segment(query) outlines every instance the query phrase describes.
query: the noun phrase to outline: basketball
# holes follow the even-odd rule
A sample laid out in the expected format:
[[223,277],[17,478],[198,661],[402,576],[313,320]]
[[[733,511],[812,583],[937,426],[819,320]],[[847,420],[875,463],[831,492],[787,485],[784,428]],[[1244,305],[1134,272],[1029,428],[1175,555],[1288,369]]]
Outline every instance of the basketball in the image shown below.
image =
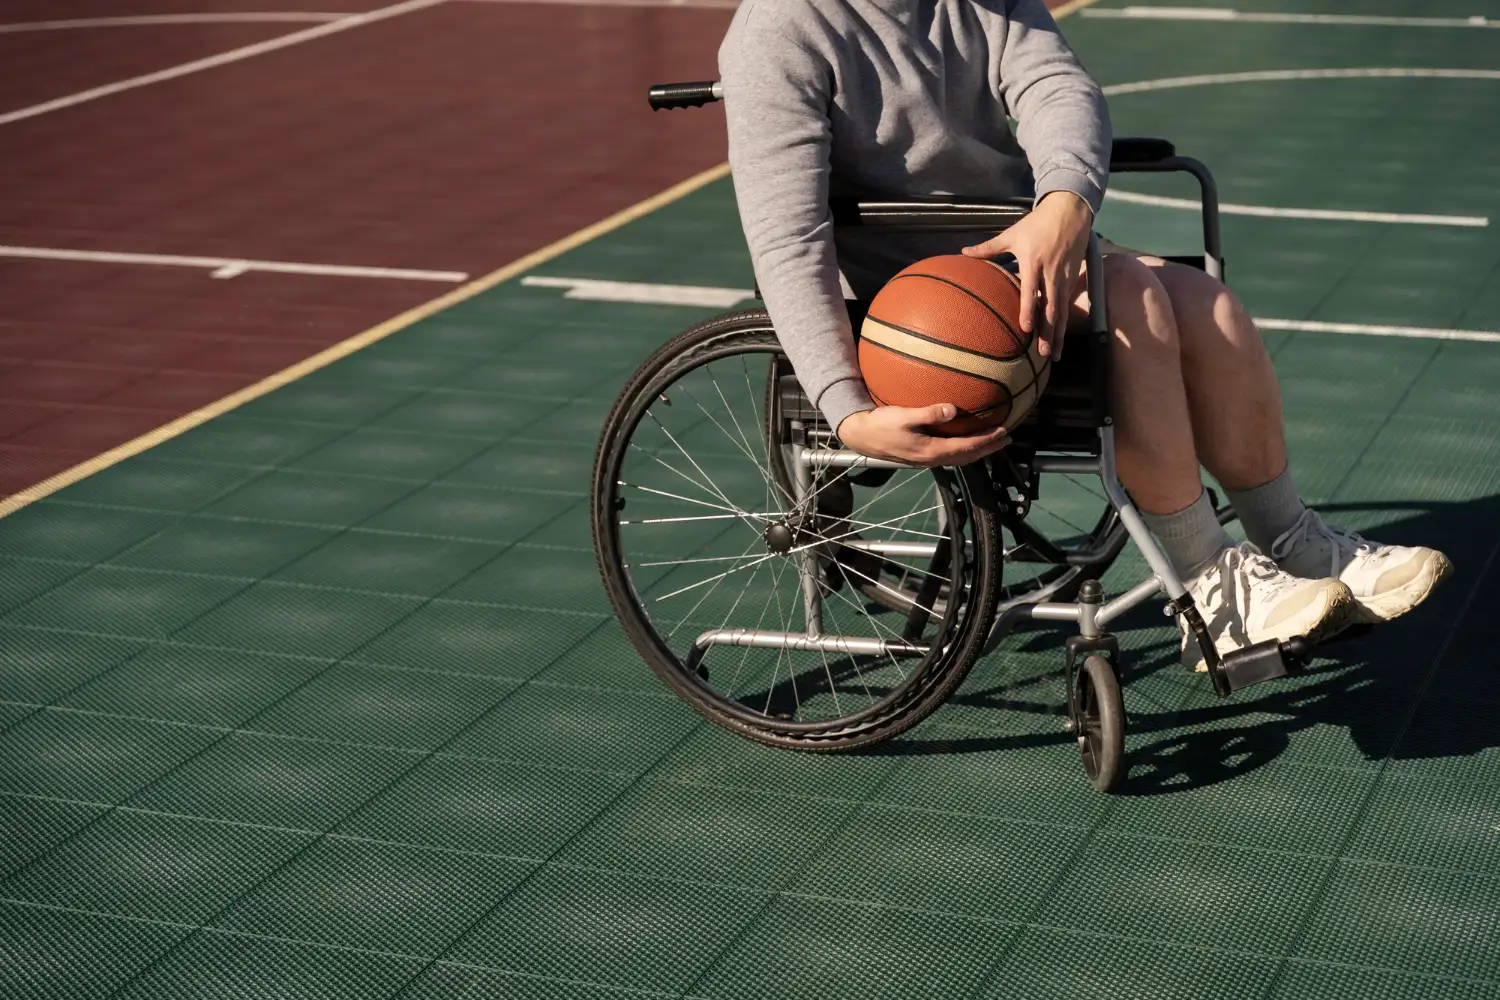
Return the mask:
[[919,261],[898,273],[877,294],[861,327],[858,356],[862,374],[875,404],[917,407],[949,402],[958,408],[958,417],[934,428],[941,435],[968,435],[998,426],[1014,428],[1029,414],[1047,383],[1051,360],[1038,355],[1039,338],[1020,330],[1020,279],[994,261],[947,254]]

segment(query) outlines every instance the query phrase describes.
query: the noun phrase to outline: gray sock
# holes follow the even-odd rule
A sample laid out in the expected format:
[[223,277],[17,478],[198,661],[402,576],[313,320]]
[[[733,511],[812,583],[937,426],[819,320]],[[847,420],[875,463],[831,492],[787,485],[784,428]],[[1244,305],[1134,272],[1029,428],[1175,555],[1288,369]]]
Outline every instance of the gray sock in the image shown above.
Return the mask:
[[1142,512],[1145,522],[1159,542],[1173,567],[1182,579],[1188,579],[1223,550],[1234,545],[1233,541],[1218,522],[1206,490],[1192,504],[1180,511],[1163,515]]
[[1248,540],[1269,557],[1274,541],[1294,526],[1306,508],[1297,492],[1288,467],[1268,483],[1246,490],[1226,490],[1227,497],[1237,513]]

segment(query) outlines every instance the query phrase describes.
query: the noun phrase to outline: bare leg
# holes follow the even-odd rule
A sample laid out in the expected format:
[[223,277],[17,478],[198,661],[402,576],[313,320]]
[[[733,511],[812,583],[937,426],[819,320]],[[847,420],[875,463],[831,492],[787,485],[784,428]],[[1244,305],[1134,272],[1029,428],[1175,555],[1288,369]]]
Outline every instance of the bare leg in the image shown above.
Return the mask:
[[[1166,514],[1180,511],[1194,503],[1201,493],[1201,481],[1182,363],[1182,352],[1171,300],[1153,269],[1127,255],[1110,255],[1104,261],[1109,316],[1113,334],[1113,400],[1119,475],[1137,505],[1147,513]],[[1087,294],[1079,297],[1078,305],[1087,310]]]
[[1223,284],[1199,270],[1142,254],[1136,259],[1151,269],[1169,296],[1178,331],[1182,374],[1199,461],[1228,490],[1245,490],[1271,481],[1288,466],[1279,386],[1263,341],[1241,303]]

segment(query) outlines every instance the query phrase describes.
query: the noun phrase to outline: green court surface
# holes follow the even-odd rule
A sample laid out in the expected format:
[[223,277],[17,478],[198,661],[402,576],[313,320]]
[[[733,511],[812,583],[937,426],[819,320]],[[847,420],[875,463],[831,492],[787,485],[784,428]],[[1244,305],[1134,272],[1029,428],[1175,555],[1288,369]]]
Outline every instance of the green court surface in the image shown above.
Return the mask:
[[[586,494],[593,446],[609,404],[630,371],[665,337],[713,310],[586,301],[512,281],[0,521],[0,997],[721,998],[1500,998],[1500,625],[1500,342],[1270,330],[1299,483],[1334,520],[1388,539],[1442,545],[1458,572],[1428,607],[1319,661],[1307,675],[1223,700],[1176,664],[1176,634],[1151,613],[1124,634],[1131,775],[1126,795],[1104,798],[1088,789],[1062,721],[1059,641],[1049,632],[1013,636],[930,721],[874,753],[818,758],[759,747],[712,728],[666,690],[629,648],[608,612],[590,549]],[[1391,77],[1220,83],[1112,97],[1117,134],[1163,134],[1213,166],[1232,205],[1489,218],[1488,226],[1226,215],[1228,275],[1258,318],[1500,332],[1500,78]],[[1272,69],[1500,69],[1500,30],[1137,21],[1080,16],[1066,22],[1070,38],[1104,84]],[[747,288],[750,276],[728,182],[717,183],[540,268],[545,275]],[[1170,252],[1190,248],[1194,214],[1177,208],[1112,200],[1100,224],[1117,241]],[[1360,13],[1468,16],[1476,4],[1385,1]],[[1186,198],[1179,182],[1126,177],[1123,191]],[[1318,10],[1289,0],[1256,0],[1246,11]],[[1117,588],[1140,570],[1128,556],[1108,581]]]

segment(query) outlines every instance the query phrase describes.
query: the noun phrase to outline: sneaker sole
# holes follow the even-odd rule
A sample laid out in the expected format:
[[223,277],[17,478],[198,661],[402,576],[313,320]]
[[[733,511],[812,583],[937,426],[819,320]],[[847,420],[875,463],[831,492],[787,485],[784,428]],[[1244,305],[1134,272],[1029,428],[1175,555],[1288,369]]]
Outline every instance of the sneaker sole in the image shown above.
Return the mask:
[[[1286,623],[1277,628],[1248,636],[1245,645],[1252,645],[1274,639],[1281,643],[1295,637],[1305,638],[1314,645],[1324,642],[1362,621],[1362,608],[1352,592],[1345,586],[1331,597],[1326,608],[1312,624],[1303,630],[1295,630]],[[1195,672],[1207,673],[1207,663],[1199,656],[1192,668]],[[1231,644],[1219,649],[1221,657],[1239,647]]]
[[1452,574],[1452,563],[1440,552],[1434,551],[1420,573],[1404,586],[1388,593],[1368,598],[1355,598],[1361,610],[1361,621],[1368,623],[1380,623],[1392,620],[1413,610],[1427,599],[1436,588]]

